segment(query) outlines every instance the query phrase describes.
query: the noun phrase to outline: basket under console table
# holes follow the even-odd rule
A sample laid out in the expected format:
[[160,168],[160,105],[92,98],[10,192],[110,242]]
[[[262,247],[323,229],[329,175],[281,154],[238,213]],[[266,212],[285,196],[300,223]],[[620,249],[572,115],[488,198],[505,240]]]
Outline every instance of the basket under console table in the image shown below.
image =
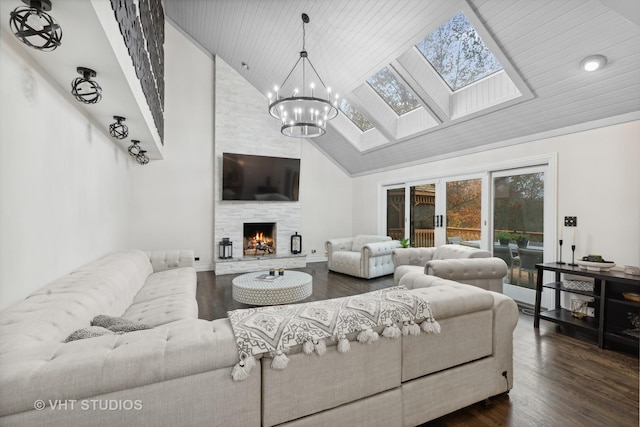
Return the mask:
[[[640,302],[631,301],[624,298],[623,293],[640,293],[640,276],[635,276],[619,271],[592,271],[577,267],[552,262],[536,264],[537,274],[536,293],[534,315],[534,328],[539,328],[540,319],[556,323],[571,331],[583,332],[596,337],[598,347],[605,348],[615,343],[629,349],[634,349],[637,355],[639,347],[639,338],[629,333],[633,328],[630,317],[640,315]],[[561,295],[565,292],[594,298],[594,315],[580,318],[573,317],[571,311],[561,306]],[[593,290],[586,290],[568,289],[562,279],[563,274],[574,276],[580,276],[593,279],[594,283]],[[545,288],[555,290],[555,306],[543,311],[541,307],[542,292]],[[544,271],[550,271],[555,273],[555,280],[551,282],[544,282]]]

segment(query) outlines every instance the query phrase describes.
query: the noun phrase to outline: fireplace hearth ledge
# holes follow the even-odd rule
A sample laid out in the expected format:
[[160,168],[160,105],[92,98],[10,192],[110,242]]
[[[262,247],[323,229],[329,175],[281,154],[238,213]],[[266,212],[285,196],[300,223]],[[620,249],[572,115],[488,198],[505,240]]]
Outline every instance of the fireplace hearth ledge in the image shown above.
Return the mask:
[[284,268],[284,269],[301,268],[306,267],[306,254],[300,254],[271,255],[247,256],[228,259],[218,259],[214,260],[214,271],[216,275],[222,275],[242,273],[253,272],[264,270]]

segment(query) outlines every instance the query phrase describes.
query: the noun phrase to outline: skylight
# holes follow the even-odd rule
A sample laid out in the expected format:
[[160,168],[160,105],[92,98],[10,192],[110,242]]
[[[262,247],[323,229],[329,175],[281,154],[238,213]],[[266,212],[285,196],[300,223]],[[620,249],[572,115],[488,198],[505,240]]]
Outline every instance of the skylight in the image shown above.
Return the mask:
[[376,74],[368,79],[367,82],[394,111],[397,115],[401,115],[420,107],[420,103],[405,87],[386,66]]
[[342,113],[344,113],[363,133],[375,127],[374,125],[353,106],[348,102],[346,98],[342,98],[339,103],[338,107]]
[[452,91],[458,90],[502,69],[502,66],[487,47],[462,12],[458,12],[452,18],[419,42],[416,46],[446,83]]

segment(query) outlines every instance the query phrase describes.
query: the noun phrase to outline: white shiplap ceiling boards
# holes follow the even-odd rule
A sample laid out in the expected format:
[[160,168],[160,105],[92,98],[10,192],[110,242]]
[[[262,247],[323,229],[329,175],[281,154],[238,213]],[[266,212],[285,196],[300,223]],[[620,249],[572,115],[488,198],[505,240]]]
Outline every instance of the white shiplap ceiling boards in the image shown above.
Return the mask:
[[[288,74],[301,49],[301,13],[307,13],[312,20],[306,27],[306,46],[313,63],[326,84],[358,105],[366,107],[362,85],[369,77],[390,64],[398,74],[407,73],[404,80],[425,103],[427,115],[410,126],[411,132],[398,132],[389,123],[376,134],[354,141],[362,134],[346,119],[329,125],[326,135],[309,141],[353,176],[406,164],[424,161],[525,141],[528,137],[588,123],[605,123],[635,119],[640,115],[640,4],[635,0],[557,0],[541,1],[519,0],[399,0],[393,1],[365,0],[165,0],[165,14],[200,45],[232,66],[261,93],[266,94]],[[463,10],[491,49],[496,48],[513,83],[509,88],[521,93],[504,103],[457,118],[454,108],[474,108],[451,97],[450,102],[432,102],[443,98],[424,85],[429,76],[421,76],[407,56],[415,44],[459,10]],[[609,61],[604,69],[591,73],[580,71],[580,61],[591,54],[603,54]],[[384,127],[387,117],[372,111],[374,122]],[[274,127],[265,131],[279,132],[279,125],[274,120]],[[241,62],[249,64],[250,70],[243,70]],[[478,94],[487,89],[477,87]],[[344,130],[351,125],[357,130]]]

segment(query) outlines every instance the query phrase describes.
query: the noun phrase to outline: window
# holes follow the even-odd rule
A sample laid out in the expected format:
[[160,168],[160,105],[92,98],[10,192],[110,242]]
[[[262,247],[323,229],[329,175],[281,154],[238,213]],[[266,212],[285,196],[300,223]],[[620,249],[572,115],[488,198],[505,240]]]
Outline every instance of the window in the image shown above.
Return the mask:
[[387,66],[368,79],[367,82],[374,90],[394,111],[398,115],[402,115],[415,109],[420,107],[420,102],[405,88]]
[[338,107],[342,113],[344,113],[363,133],[375,127],[374,125],[353,106],[348,102],[346,98],[342,98],[339,103]]
[[502,66],[487,47],[462,12],[458,12],[455,16],[418,43],[416,46],[453,92],[458,90],[502,69]]

